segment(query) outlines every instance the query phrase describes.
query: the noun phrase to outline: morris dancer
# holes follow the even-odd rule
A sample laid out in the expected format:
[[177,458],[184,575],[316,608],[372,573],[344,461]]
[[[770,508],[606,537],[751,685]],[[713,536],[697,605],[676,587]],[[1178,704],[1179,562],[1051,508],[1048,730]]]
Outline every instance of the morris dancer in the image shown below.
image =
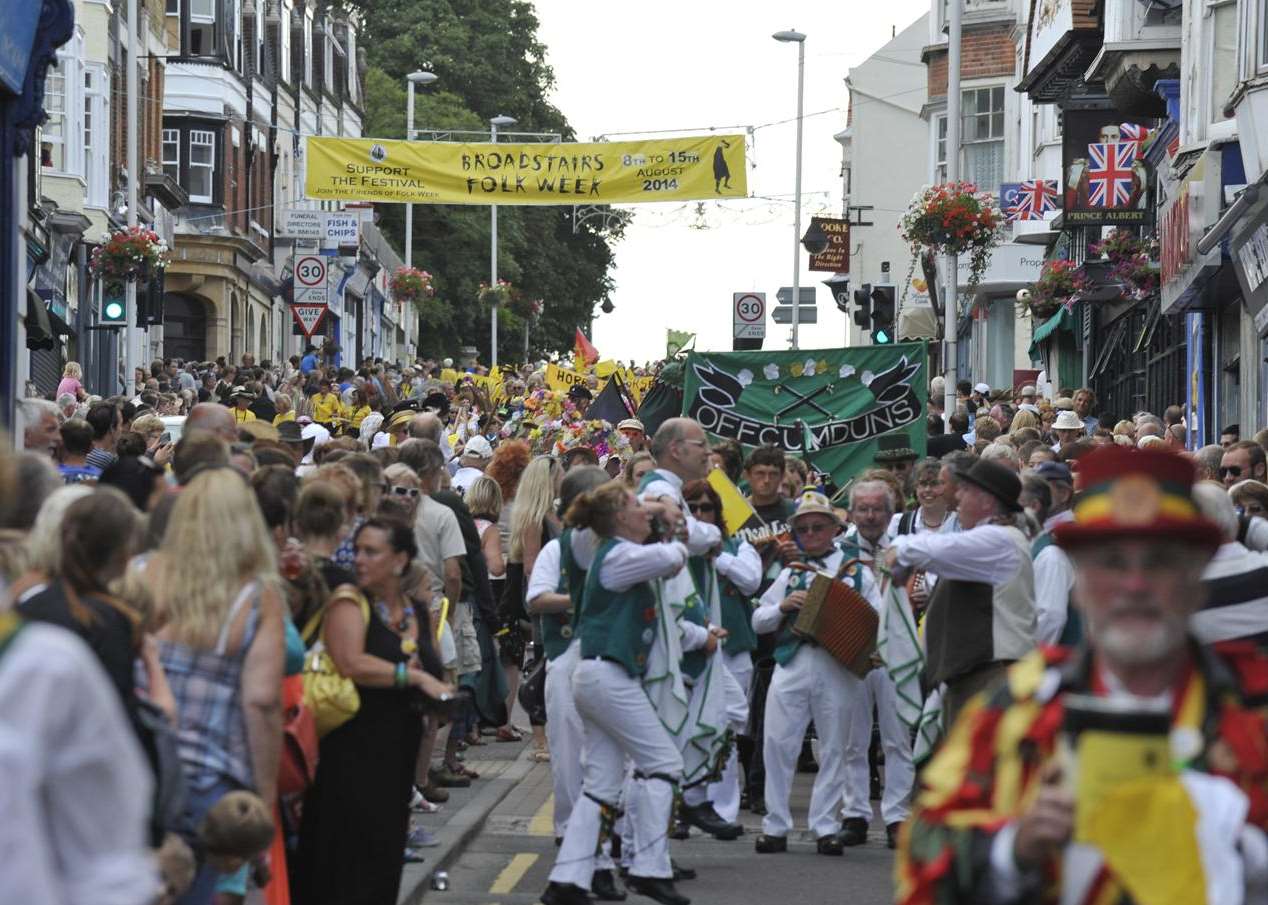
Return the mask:
[[667,905],[690,905],[674,887],[667,835],[676,789],[683,772],[682,755],[653,708],[642,683],[661,613],[651,581],[678,573],[687,562],[687,547],[676,539],[646,545],[651,532],[651,514],[622,482],[611,482],[576,498],[565,517],[569,527],[593,530],[601,539],[588,572],[577,624],[581,657],[573,676],[574,699],[584,727],[582,794],[572,811],[548,886],[541,898],[543,905],[588,905],[597,850],[616,817],[627,755],[644,781],[633,785],[632,837],[634,845],[628,887]]
[[[851,703],[861,692],[861,681],[824,649],[792,634],[791,626],[804,603],[815,572],[785,567],[763,597],[751,620],[756,633],[779,632],[775,654],[776,666],[766,700],[764,754],[766,772],[763,832],[754,843],[757,853],[775,853],[787,850],[787,835],[792,828],[789,799],[796,762],[809,721],[813,718],[818,732],[820,767],[813,787],[808,820],[821,855],[842,855],[835,809],[843,794],[845,777],[843,758]],[[845,553],[833,543],[842,525],[826,496],[809,490],[802,495],[790,522],[804,564],[835,575],[845,560]],[[855,566],[842,577],[878,611],[882,602],[870,569]]]

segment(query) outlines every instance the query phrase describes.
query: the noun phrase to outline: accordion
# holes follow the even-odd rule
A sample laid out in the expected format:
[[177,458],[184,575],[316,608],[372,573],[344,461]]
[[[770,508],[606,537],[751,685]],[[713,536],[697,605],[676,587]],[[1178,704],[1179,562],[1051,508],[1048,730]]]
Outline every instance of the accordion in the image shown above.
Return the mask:
[[[865,598],[852,587],[838,579],[857,559],[844,563],[836,578],[823,573],[816,574],[807,592],[807,600],[800,610],[792,627],[792,634],[818,644],[850,671],[861,678],[872,668],[872,655],[876,650],[879,616]],[[794,568],[810,568],[795,564]]]

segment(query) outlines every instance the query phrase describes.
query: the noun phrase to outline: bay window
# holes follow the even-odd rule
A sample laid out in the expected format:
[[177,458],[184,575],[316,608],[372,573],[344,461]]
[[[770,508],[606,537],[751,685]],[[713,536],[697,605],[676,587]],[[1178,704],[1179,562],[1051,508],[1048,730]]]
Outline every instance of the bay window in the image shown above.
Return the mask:
[[980,190],[996,192],[1003,179],[1005,164],[1004,129],[1004,86],[989,87],[962,91],[962,139],[964,151],[962,174],[965,179],[976,184]]
[[215,133],[211,131],[197,130],[190,130],[189,135],[188,170],[188,182],[187,189],[191,202],[212,203],[215,171]]

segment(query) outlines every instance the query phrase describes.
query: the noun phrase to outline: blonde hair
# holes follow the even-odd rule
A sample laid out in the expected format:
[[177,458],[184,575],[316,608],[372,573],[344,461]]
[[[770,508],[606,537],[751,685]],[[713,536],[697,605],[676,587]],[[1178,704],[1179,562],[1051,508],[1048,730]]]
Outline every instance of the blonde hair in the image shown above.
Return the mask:
[[1035,414],[1025,410],[1017,412],[1014,416],[1010,425],[1009,433],[1026,428],[1037,428],[1039,425],[1039,420]]
[[275,545],[267,529],[252,490],[240,473],[224,467],[210,469],[196,475],[176,498],[160,549],[162,565],[156,587],[159,601],[167,608],[174,639],[195,648],[212,648],[243,585],[251,581],[271,582],[276,579]]
[[501,489],[497,482],[486,476],[481,476],[472,483],[465,496],[465,501],[471,514],[475,517],[484,517],[496,522],[502,507],[503,501]]
[[63,371],[63,377],[78,379],[82,378],[82,369],[80,364],[75,361],[68,361],[65,365]]
[[417,473],[407,465],[398,462],[390,465],[383,470],[383,477],[389,482],[395,483],[402,481],[413,487],[420,487],[421,483]]
[[73,503],[92,494],[92,487],[81,483],[62,487],[55,490],[45,499],[39,510],[27,539],[27,546],[31,568],[42,573],[50,579],[60,577],[63,547],[62,538],[62,527],[66,512]]
[[557,463],[552,457],[539,456],[525,468],[516,491],[511,518],[510,560],[516,562],[523,561],[523,539],[528,532],[540,532],[542,523],[553,510],[555,496],[554,473]]
[[148,442],[150,434],[156,432],[160,434],[166,430],[166,426],[159,415],[147,414],[136,419],[132,425],[132,430],[145,436]]

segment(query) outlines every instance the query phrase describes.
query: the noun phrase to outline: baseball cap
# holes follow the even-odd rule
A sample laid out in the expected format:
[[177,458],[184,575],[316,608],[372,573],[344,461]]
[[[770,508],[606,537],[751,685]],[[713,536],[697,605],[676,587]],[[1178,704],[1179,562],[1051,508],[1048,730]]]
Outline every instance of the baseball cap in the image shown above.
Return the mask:
[[1033,470],[1034,475],[1048,481],[1059,481],[1073,485],[1073,475],[1068,465],[1064,463],[1055,461],[1045,461]]
[[985,396],[990,394],[991,388],[988,383],[980,382],[973,387],[975,392]]
[[492,459],[493,451],[491,444],[484,436],[472,436],[466,443],[462,454],[463,458],[470,458],[482,460]]

